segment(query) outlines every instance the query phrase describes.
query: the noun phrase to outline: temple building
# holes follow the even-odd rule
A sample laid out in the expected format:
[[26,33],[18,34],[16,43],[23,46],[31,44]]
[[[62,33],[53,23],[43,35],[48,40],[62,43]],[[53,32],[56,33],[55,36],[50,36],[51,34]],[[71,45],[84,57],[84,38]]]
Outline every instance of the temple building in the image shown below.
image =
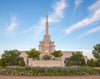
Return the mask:
[[[38,67],[36,66],[43,67],[64,67],[65,65],[65,58],[68,58],[72,56],[72,52],[73,53],[79,52],[82,53],[82,51],[61,51],[63,54],[63,56],[61,56],[60,60],[52,60],[54,59],[48,60],[43,60],[42,57],[46,55],[52,56],[51,55],[51,53],[56,50],[55,49],[54,41],[53,41],[50,39],[49,30],[48,13],[47,11],[46,13],[46,32],[44,36],[44,38],[41,42],[40,40],[39,49],[40,53],[41,52],[40,56],[40,60],[33,60],[32,58],[28,58],[26,53],[24,52],[26,51],[21,51],[20,50],[21,54],[20,56],[23,57],[25,62],[26,66],[34,66]],[[86,63],[87,61],[87,56],[84,56]]]
[[45,55],[51,55],[52,52],[56,50],[55,49],[54,41],[51,41],[50,36],[48,32],[49,32],[48,21],[48,11],[46,14],[46,35],[45,33],[43,41],[40,41],[39,50],[41,53],[41,57]]

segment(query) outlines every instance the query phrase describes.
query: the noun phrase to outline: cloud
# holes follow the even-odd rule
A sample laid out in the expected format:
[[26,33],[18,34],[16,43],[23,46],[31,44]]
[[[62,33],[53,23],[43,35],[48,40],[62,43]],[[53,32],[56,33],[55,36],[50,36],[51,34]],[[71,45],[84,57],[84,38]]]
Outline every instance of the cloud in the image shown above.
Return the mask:
[[[58,22],[63,18],[64,14],[63,15],[64,11],[64,10],[67,6],[68,8],[68,6],[65,1],[66,0],[61,0],[57,2],[52,6],[53,12],[48,15],[49,17],[48,18],[49,24],[56,22]],[[42,32],[45,28],[45,24],[46,18],[45,17],[41,17],[39,22],[35,25],[34,25],[30,28],[23,32],[23,33],[26,32],[24,33],[31,31],[33,28],[35,30],[35,34],[38,34]]]
[[82,0],[75,0],[74,4],[75,2],[75,9],[77,9],[77,7],[84,1]]
[[10,32],[14,30],[14,29],[18,24],[16,21],[16,16],[17,15],[13,16],[9,19],[11,19],[11,22],[8,28],[6,29]]
[[97,27],[92,29],[88,31],[82,35],[77,38],[81,38],[88,35],[100,30],[100,26]]
[[100,0],[97,0],[95,3],[88,7],[88,10],[91,11],[95,11],[99,9],[100,7]]
[[[86,18],[81,21],[80,21],[77,23],[73,25],[66,29],[66,34],[69,34],[75,30],[76,30],[82,27],[88,26],[88,25],[98,21],[100,20],[100,6],[96,5],[99,3],[100,3],[100,0],[99,0],[93,4],[87,8],[89,9],[87,10],[91,10],[92,11],[92,15],[90,11],[90,13],[89,17]],[[92,8],[92,6],[93,6],[93,7]]]
[[55,22],[59,22],[62,17],[63,19],[64,14],[63,13],[65,8],[68,7],[68,6],[65,1],[66,0],[60,0],[60,1],[55,4],[54,4],[52,8],[53,8],[54,12],[49,15],[49,23]]

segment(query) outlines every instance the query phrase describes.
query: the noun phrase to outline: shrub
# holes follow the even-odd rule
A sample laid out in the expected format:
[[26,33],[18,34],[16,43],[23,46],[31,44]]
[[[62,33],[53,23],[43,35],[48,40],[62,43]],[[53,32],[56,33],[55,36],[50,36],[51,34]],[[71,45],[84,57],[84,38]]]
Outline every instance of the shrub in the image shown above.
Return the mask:
[[91,74],[89,75],[94,74],[99,74],[100,73],[100,69],[95,69],[87,67],[72,67],[64,68],[60,67],[48,68],[42,67],[44,68],[36,67],[32,68],[28,67],[24,68],[18,67],[14,68],[11,68],[12,71],[10,73],[7,69],[7,68],[2,70],[1,68],[0,73],[1,74],[16,75],[32,75],[41,76],[45,76],[43,75],[48,76],[48,75],[51,76],[56,76],[71,75],[87,75]]
[[55,58],[52,59],[55,60]]
[[52,58],[50,57],[52,56],[47,55],[43,56],[44,61],[45,60],[48,60]]

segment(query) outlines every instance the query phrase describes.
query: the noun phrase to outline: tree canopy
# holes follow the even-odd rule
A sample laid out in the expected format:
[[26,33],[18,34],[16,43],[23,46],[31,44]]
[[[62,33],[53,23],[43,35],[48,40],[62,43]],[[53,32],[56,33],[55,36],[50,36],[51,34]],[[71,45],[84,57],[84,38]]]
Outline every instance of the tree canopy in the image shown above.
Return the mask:
[[4,54],[3,53],[1,58],[4,64],[5,62],[6,64],[7,65],[18,65],[20,60],[20,52],[17,50],[8,50],[10,51],[6,50],[5,49]]
[[59,49],[58,51],[54,51],[54,52],[50,54],[53,55],[55,57],[59,57],[63,56],[63,54]]
[[27,54],[29,58],[33,58],[33,59],[37,58],[38,59],[40,54],[42,54],[40,52],[35,49],[31,49],[30,51],[26,51],[26,55]]
[[93,56],[98,59],[100,58],[100,44],[96,44],[94,47],[94,50],[92,52]]
[[2,59],[0,59],[0,66],[6,66],[6,64],[4,63]]
[[72,56],[70,58],[71,60],[79,63],[83,60],[83,56],[81,52],[75,52],[77,53],[72,53]]

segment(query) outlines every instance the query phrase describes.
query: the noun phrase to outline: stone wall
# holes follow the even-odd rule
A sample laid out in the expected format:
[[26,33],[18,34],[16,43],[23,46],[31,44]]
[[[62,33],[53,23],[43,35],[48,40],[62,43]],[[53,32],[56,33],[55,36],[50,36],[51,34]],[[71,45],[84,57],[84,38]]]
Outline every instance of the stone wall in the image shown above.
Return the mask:
[[[78,51],[62,51],[63,54],[63,56],[61,57],[61,60],[49,60],[49,65],[50,65],[50,67],[53,67],[53,65],[58,67],[58,66],[64,67],[66,65],[64,63],[65,58],[68,58],[73,55],[72,54],[74,52],[75,53],[78,52]],[[47,60],[32,60],[31,58],[28,58],[29,61],[28,63],[29,66],[33,66],[34,65],[34,66],[40,66],[41,67],[41,66],[46,66],[46,65],[43,65],[42,63],[46,64],[45,63],[48,63],[48,62],[42,62],[42,61],[47,61]],[[27,66],[27,54],[25,53],[25,51],[20,51],[21,52],[21,55],[20,56],[24,58],[25,64]],[[85,55],[84,57],[87,64],[87,57]],[[36,62],[38,62],[39,64],[37,64],[35,65]],[[50,64],[51,63],[53,62],[54,64]],[[80,52],[82,53],[82,51],[79,51]],[[60,64],[57,64],[57,63],[60,63]],[[33,61],[35,61],[33,62]],[[42,63],[41,62],[42,62]],[[32,64],[33,63],[33,64]],[[48,67],[48,66],[47,66]]]
[[35,60],[29,59],[29,66],[34,67],[61,67],[61,60]]

